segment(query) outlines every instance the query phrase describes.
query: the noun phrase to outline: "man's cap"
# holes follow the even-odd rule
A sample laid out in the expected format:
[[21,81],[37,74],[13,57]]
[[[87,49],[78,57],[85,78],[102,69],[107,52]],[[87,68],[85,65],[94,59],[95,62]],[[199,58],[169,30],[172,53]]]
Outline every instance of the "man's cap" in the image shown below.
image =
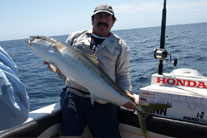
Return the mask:
[[101,12],[105,12],[110,14],[115,17],[114,14],[114,10],[113,12],[112,6],[108,5],[100,5],[96,6],[96,7],[93,14],[94,15]]

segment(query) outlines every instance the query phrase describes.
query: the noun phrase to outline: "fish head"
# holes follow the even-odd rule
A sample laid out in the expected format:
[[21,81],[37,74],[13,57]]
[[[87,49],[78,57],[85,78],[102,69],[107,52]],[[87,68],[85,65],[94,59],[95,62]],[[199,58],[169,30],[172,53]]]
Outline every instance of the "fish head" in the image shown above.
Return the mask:
[[50,38],[50,39],[44,36],[30,36],[30,37],[27,41],[27,42],[31,48],[33,52],[42,58],[46,61],[48,61],[48,57],[52,54],[57,51],[55,46],[56,44],[56,40]]
[[48,38],[44,36],[30,36],[30,37],[27,41],[27,42],[31,48],[35,50],[40,52],[41,51],[46,51],[52,47],[54,46],[52,45],[54,45],[56,41],[52,39],[50,39],[50,41],[47,40]]

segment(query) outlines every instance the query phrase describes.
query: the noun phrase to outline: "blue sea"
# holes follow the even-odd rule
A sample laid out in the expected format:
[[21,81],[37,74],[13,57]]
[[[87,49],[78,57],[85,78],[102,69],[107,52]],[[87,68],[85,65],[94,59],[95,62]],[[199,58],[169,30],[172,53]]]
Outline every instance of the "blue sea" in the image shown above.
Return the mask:
[[[33,53],[26,43],[27,39],[4,41],[0,41],[0,46],[6,50],[7,52],[13,59],[16,62],[20,76],[21,81],[25,84],[26,89],[30,98],[31,110],[34,110],[39,108],[59,101],[59,95],[62,90],[64,86],[64,82],[56,75],[48,70],[41,59]],[[174,69],[179,68],[189,68],[197,70],[206,77],[207,75],[207,23],[198,23],[194,24],[176,25],[166,27],[166,36],[168,36],[168,41],[166,41],[166,50],[171,54],[173,59],[178,58],[178,64],[175,68],[171,63],[170,65],[169,56],[164,63],[164,72],[170,72]],[[117,30],[113,32],[120,36],[128,45],[130,48],[131,53],[130,56],[130,75],[134,93],[139,93],[139,89],[150,84],[151,79],[151,75],[158,72],[158,67],[159,61],[154,58],[153,54],[155,49],[160,47],[160,27],[151,27],[149,28],[144,28],[124,30]],[[60,36],[51,36],[60,41],[65,42],[67,35]]]

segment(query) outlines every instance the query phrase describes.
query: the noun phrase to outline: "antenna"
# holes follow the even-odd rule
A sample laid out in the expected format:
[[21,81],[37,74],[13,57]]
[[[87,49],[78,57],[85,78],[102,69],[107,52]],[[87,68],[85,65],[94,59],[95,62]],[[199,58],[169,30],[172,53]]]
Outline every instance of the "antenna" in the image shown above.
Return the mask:
[[[162,75],[163,71],[163,61],[168,57],[166,56],[170,55],[170,62],[171,60],[171,54],[167,54],[169,53],[165,50],[165,40],[166,24],[166,11],[167,13],[166,6],[166,0],[164,0],[163,8],[162,13],[162,17],[161,30],[160,45],[160,49],[155,49],[154,52],[154,57],[155,59],[159,59],[158,74]],[[177,64],[177,59],[175,59],[174,64],[175,67]]]

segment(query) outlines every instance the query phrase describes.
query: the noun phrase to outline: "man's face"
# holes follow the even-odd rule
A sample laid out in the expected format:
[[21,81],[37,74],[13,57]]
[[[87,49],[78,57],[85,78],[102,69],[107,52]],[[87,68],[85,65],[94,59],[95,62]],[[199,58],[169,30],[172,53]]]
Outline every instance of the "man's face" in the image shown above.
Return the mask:
[[102,12],[98,13],[97,13],[92,20],[93,29],[93,33],[94,33],[99,36],[108,36],[109,33],[114,23],[114,21],[112,15],[108,13]]

